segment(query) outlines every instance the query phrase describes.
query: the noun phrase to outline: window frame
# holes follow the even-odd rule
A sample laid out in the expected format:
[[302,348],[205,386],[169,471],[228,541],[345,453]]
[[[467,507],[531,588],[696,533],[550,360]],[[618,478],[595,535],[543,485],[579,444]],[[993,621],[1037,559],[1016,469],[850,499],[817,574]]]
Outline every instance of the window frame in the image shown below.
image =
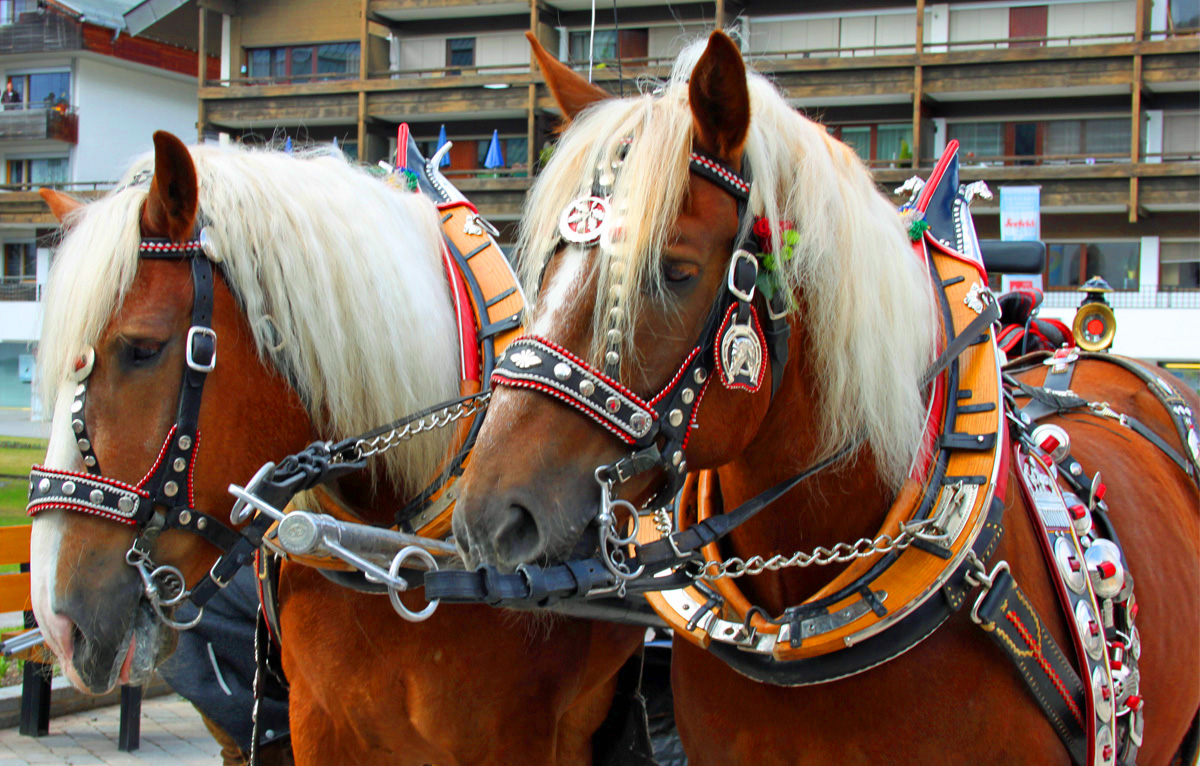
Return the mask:
[[[1164,286],[1162,276],[1164,263],[1161,257],[1162,249],[1162,245],[1167,244],[1193,244],[1199,252],[1200,250],[1200,239],[1178,238],[1160,238],[1159,243],[1159,251],[1157,281],[1156,289],[1166,292],[1195,292],[1200,291],[1200,285],[1194,287]],[[1200,262],[1200,252],[1197,253],[1197,262]],[[1192,261],[1184,261],[1181,263],[1189,263]]]
[[[243,49],[243,59],[246,69],[246,79],[252,81],[264,81],[276,84],[285,84],[333,81],[343,79],[358,79],[362,70],[342,73],[319,73],[320,48],[329,45],[352,45],[358,48],[360,60],[362,55],[361,42],[357,40],[341,40],[320,42],[297,45],[250,47]],[[294,73],[292,67],[293,50],[309,50],[311,71],[299,74]],[[253,54],[265,51],[268,55],[266,76],[251,73],[251,59]],[[283,55],[283,74],[276,76],[275,71],[279,55]]]
[[843,141],[843,129],[850,128],[869,128],[869,149],[870,157],[859,157],[869,167],[887,167],[900,168],[907,167],[906,163],[911,162],[911,157],[904,159],[878,158],[879,127],[898,127],[907,128],[910,132],[908,136],[909,149],[911,155],[913,142],[912,129],[911,123],[900,121],[886,121],[870,123],[856,122],[831,125],[827,126],[827,131],[839,141]]
[[[67,178],[65,182],[70,182],[70,155],[38,155],[30,156],[26,155],[10,156],[5,158],[5,184],[10,185],[20,184],[25,185],[30,185],[34,183],[30,178],[31,172],[31,162],[41,160],[62,160],[66,162]],[[23,179],[19,181],[12,181],[11,169],[14,163],[20,163],[22,167]],[[38,183],[43,185],[50,182],[39,181]]]
[[[1105,238],[1101,237],[1088,240],[1043,240],[1045,251],[1045,263],[1042,274],[1044,292],[1077,292],[1089,277],[1088,272],[1089,246],[1118,243],[1125,244],[1132,243],[1137,245],[1139,258],[1138,279],[1138,288],[1112,287],[1115,293],[1137,293],[1147,286],[1144,276],[1141,272],[1140,263],[1141,249],[1142,245],[1140,239],[1114,238]],[[1079,285],[1052,285],[1049,278],[1050,264],[1050,257],[1049,248],[1056,245],[1076,245],[1080,247]]]
[[[476,36],[471,36],[467,37],[447,37],[445,44],[445,68],[448,70],[454,70],[454,74],[461,74],[461,68],[470,69],[475,69],[477,65],[478,41]],[[452,46],[455,42],[470,40],[471,46],[470,50],[471,56],[471,64],[456,64],[452,62],[452,57],[455,52]]]
[[[6,281],[28,284],[37,283],[37,245],[35,240],[22,240],[5,240],[3,244],[4,248],[4,260],[0,267],[0,275]],[[21,256],[21,274],[8,274],[8,250],[9,246],[21,246],[28,249]],[[32,273],[25,271],[31,254],[32,256]]]

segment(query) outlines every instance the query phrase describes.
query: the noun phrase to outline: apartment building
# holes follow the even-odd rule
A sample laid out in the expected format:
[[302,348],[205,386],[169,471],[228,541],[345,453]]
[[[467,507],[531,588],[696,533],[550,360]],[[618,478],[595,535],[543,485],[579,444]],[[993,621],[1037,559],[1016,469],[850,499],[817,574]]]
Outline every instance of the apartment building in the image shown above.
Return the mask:
[[[111,0],[0,0],[0,92],[6,93],[0,105],[0,165],[4,173],[0,188],[0,246],[4,249],[0,278],[0,408],[31,408],[35,345],[41,329],[41,294],[51,258],[50,246],[55,223],[35,192],[39,186],[52,186],[85,195],[110,187],[131,159],[151,147],[151,130],[162,127],[188,137],[194,135],[197,118],[197,53],[180,45],[127,34],[122,13],[135,3]],[[211,77],[219,76],[218,59],[211,59]]]
[[[784,88],[794,104],[856,150],[889,192],[913,174],[925,173],[952,138],[962,145],[963,182],[1040,186],[1042,238],[1047,242],[1047,313],[1069,318],[1080,299],[1077,286],[1096,273],[1112,283],[1118,319],[1117,351],[1171,365],[1200,384],[1200,264],[1200,13],[1197,0],[967,0],[939,4],[922,0],[709,0],[702,2],[619,0],[614,4],[569,0],[146,0],[124,13],[126,28],[135,35],[190,41],[220,63],[192,73],[199,82],[199,139],[333,141],[368,163],[393,155],[398,123],[405,121],[432,152],[443,129],[454,145],[446,172],[502,230],[502,241],[509,241],[527,189],[559,123],[556,108],[530,58],[523,34],[531,29],[547,48],[617,94],[666,74],[672,57],[687,42],[719,24],[737,36],[750,64]],[[977,199],[974,209],[982,237],[999,237],[998,201]],[[501,143],[504,167],[483,167],[493,132]]]

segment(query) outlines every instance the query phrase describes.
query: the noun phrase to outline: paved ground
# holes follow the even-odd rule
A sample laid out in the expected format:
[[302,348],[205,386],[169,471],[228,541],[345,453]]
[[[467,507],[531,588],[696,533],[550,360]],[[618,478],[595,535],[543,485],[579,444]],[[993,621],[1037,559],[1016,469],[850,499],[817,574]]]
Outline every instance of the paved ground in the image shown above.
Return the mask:
[[16,409],[0,408],[0,436],[8,436],[42,438],[49,438],[49,423],[44,421],[34,421],[30,419],[31,415],[30,411],[26,409]]
[[19,735],[16,728],[0,730],[0,766],[26,766],[30,764],[106,764],[110,766],[144,766],[151,764],[162,766],[216,766],[220,764],[219,747],[209,734],[195,709],[178,695],[172,693],[143,701],[140,749],[132,753],[119,752],[116,745],[119,725],[119,705],[51,719],[49,736],[36,739]]

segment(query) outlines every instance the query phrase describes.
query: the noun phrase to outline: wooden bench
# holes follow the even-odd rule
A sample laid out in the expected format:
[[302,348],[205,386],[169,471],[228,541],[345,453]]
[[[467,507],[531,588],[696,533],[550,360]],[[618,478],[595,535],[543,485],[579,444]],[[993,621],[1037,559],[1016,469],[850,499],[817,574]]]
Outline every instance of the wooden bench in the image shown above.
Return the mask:
[[[10,658],[24,660],[19,730],[22,735],[38,737],[47,735],[49,728],[53,658],[52,653],[41,644],[12,654]],[[0,565],[19,565],[19,571],[0,574],[0,612],[23,612],[25,629],[37,628],[31,606],[29,562],[30,554],[31,525],[0,527]],[[142,690],[141,686],[122,686],[120,694],[120,728],[118,738],[119,750],[129,752],[137,749],[140,744],[140,717]],[[0,634],[0,640],[7,640],[26,631],[11,631]]]

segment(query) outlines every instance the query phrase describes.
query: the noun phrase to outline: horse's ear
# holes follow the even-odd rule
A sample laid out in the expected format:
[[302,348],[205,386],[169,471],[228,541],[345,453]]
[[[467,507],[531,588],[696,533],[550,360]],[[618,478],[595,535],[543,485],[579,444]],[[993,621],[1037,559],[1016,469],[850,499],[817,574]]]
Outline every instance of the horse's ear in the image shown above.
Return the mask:
[[153,137],[155,148],[155,169],[142,217],[142,235],[165,237],[175,242],[180,242],[191,236],[195,223],[198,207],[198,189],[195,167],[190,154],[181,140],[166,131],[156,131]]
[[690,76],[689,101],[693,113],[699,147],[736,166],[739,162],[750,123],[750,103],[745,66],[738,48],[731,38],[721,31],[714,31],[711,35],[706,49],[698,61]]
[[526,30],[525,35],[529,41],[534,55],[552,94],[562,110],[568,122],[574,119],[576,115],[592,104],[613,97],[607,91],[589,82],[549,53],[541,44],[532,32]]
[[68,195],[49,188],[39,188],[39,194],[49,207],[52,213],[60,223],[64,223],[69,215],[83,206],[82,202]]

